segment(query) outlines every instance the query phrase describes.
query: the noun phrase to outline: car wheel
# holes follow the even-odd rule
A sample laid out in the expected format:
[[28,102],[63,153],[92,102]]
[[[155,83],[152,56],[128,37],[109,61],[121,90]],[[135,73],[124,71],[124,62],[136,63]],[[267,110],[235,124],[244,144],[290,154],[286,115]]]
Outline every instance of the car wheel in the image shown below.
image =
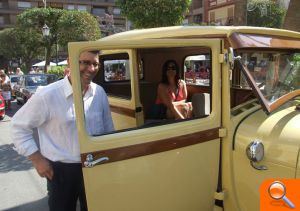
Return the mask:
[[24,105],[27,101],[27,97],[24,97],[23,99],[23,103]]

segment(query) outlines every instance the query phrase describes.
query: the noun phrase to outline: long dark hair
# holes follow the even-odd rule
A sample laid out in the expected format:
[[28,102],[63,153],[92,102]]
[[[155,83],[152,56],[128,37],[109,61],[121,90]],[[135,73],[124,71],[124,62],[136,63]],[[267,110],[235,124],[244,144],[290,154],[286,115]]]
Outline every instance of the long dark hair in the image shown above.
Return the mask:
[[175,67],[176,73],[174,81],[178,89],[180,81],[179,72],[179,67],[176,61],[174,60],[167,60],[164,64],[162,70],[162,76],[161,83],[168,85],[169,85],[168,77],[167,76],[167,72],[169,64],[173,64]]

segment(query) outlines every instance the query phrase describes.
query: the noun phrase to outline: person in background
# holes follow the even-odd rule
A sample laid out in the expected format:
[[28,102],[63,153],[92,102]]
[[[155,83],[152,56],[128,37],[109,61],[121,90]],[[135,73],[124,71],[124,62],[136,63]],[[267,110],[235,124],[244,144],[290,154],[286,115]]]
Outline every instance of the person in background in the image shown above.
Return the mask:
[[191,117],[191,103],[186,103],[187,95],[187,90],[186,85],[184,81],[180,79],[179,74],[179,68],[175,60],[169,60],[164,63],[162,71],[162,78],[157,90],[157,98],[155,104],[161,107],[165,106],[166,118],[177,119],[183,119]]
[[35,68],[31,68],[30,72],[28,73],[31,74],[35,74],[36,73]]
[[[30,160],[40,176],[47,178],[48,196],[48,202],[50,211],[56,211],[60,210],[71,211],[75,211],[78,197],[82,211],[87,210],[86,198],[85,195],[78,137],[77,132],[76,121],[73,98],[72,81],[70,73],[63,79],[53,83],[36,92],[28,101],[13,117],[11,123],[12,140],[18,153],[25,156]],[[99,69],[99,52],[95,51],[85,51],[80,54],[79,59],[79,67],[84,108],[87,134],[92,135],[98,135],[113,131],[114,129],[107,96],[103,88],[92,81]],[[37,128],[39,135],[39,143],[40,147],[39,149],[32,135],[34,128]]]
[[10,68],[8,70],[8,75],[10,76],[15,74],[13,70]]
[[5,81],[4,79],[3,83],[9,83],[10,81],[9,75],[8,77],[5,73],[5,70],[4,69],[0,69],[0,75],[5,75]]
[[23,71],[18,67],[17,69],[16,67],[16,75],[24,75]]
[[4,73],[4,70],[0,70],[0,89],[2,89],[2,95],[4,99],[5,103],[5,105],[6,109],[10,110],[11,108],[11,89],[10,80],[8,76]]

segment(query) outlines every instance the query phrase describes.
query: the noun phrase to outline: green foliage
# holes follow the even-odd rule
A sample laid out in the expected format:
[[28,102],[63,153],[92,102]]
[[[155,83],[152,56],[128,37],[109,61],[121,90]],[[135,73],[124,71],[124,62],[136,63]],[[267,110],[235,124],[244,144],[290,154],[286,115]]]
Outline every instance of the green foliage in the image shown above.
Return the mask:
[[62,16],[59,20],[57,24],[60,30],[58,35],[59,39],[59,44],[65,46],[66,46],[68,42],[75,41],[84,41],[95,40],[100,39],[100,30],[99,25],[97,19],[87,12],[77,11],[73,10],[75,11],[69,11],[63,14]]
[[26,70],[29,70],[31,67],[31,61],[35,58],[40,54],[42,49],[41,46],[40,38],[40,34],[33,31],[24,31],[19,28],[9,28],[11,29],[6,29],[1,31],[0,34],[0,44],[1,42],[0,54],[5,56],[8,60],[11,60],[15,58],[19,58],[22,60]]
[[188,11],[189,6],[192,0],[117,0],[116,3],[120,7],[121,13],[129,19],[129,20],[133,22],[135,28],[147,28],[167,26],[172,26],[181,24],[184,18],[184,13]]
[[47,73],[52,74],[54,74],[58,76],[58,78],[60,78],[64,77],[64,72],[65,66],[53,66],[55,67],[51,67],[50,71],[49,69]]
[[[252,11],[248,11],[247,20],[247,25],[252,26],[266,27],[275,28],[281,28],[283,21],[284,16],[286,11],[282,8],[280,6],[277,2],[270,0],[252,0],[248,2],[251,3],[257,7]],[[267,12],[266,16],[261,14],[261,9],[264,8],[265,3],[266,4]]]
[[[27,70],[30,70],[32,64],[32,60],[40,57],[45,58],[45,48],[47,49],[46,62],[48,65],[53,54],[54,56],[56,43],[59,43],[61,47],[65,48],[70,41],[95,40],[100,38],[100,30],[97,21],[93,16],[86,12],[64,10],[52,8],[32,8],[25,11],[17,16],[17,24],[15,28],[3,30],[0,33],[0,44],[1,42],[0,54],[9,60],[22,58],[21,59]],[[46,37],[43,37],[42,32],[42,28],[46,23],[50,30],[50,35]]]

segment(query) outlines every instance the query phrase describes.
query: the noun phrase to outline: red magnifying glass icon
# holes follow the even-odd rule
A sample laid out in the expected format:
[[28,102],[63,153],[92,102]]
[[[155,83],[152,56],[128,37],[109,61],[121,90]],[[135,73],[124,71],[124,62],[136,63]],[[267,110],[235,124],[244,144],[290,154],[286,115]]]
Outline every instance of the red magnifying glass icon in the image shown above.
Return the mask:
[[274,181],[269,187],[268,191],[271,198],[275,199],[276,200],[280,200],[280,199],[284,200],[285,203],[291,208],[295,208],[295,205],[285,196],[286,194],[286,188],[284,184],[282,182],[278,181]]

